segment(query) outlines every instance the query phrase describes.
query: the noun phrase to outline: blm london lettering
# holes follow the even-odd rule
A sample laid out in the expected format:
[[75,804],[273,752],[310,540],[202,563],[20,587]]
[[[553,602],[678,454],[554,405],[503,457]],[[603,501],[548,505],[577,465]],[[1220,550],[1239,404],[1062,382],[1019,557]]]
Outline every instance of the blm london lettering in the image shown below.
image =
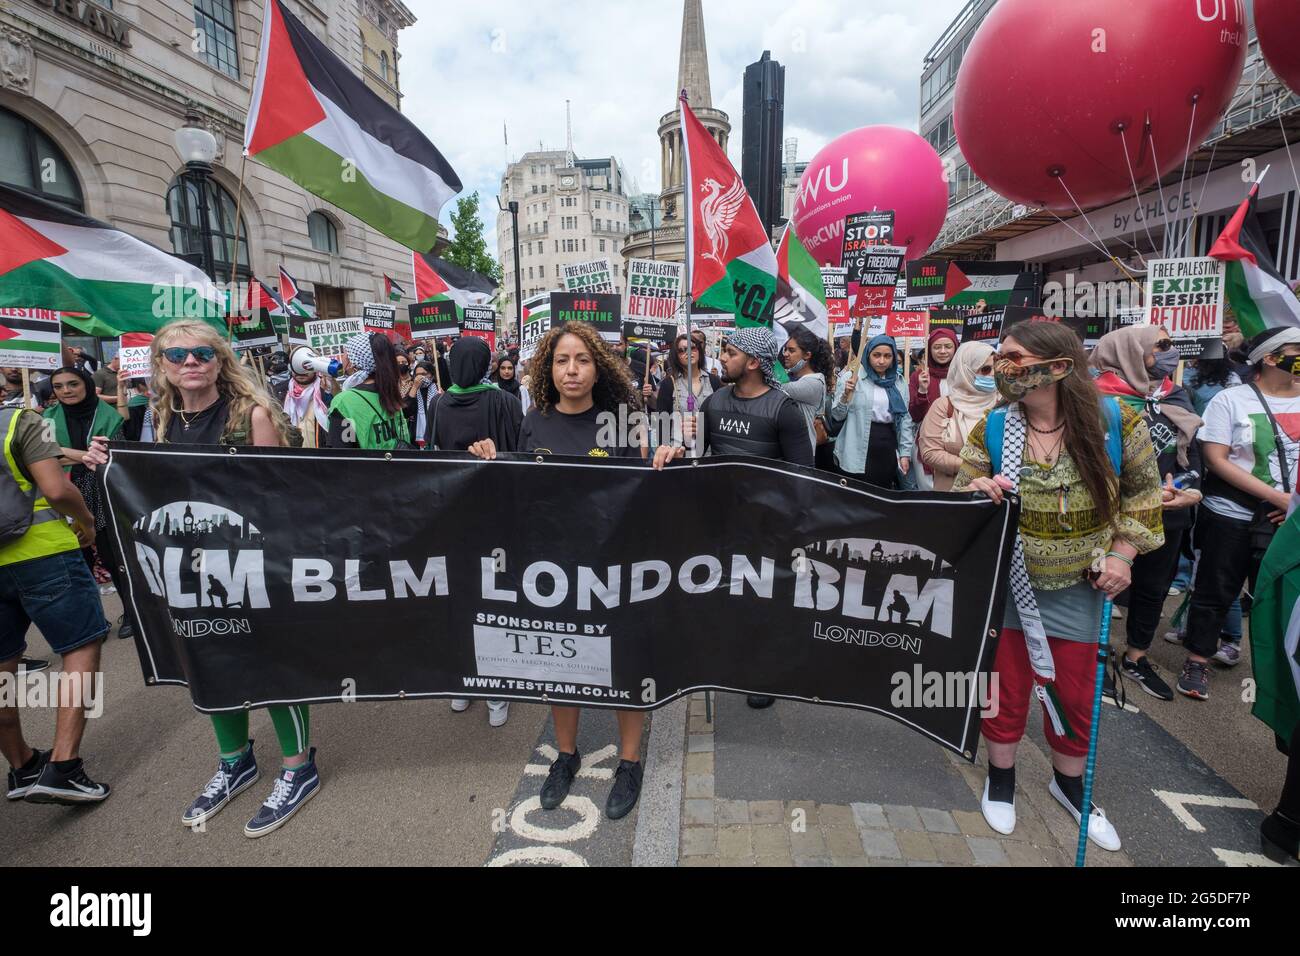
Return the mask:
[[[489,466],[461,454],[357,451],[342,459],[307,449],[168,447],[119,445],[99,473],[111,533],[127,559],[126,594],[140,625],[137,647],[147,683],[185,685],[201,712],[235,711],[271,703],[478,697],[652,709],[700,688],[766,694],[868,710],[895,718],[958,753],[973,754],[979,725],[977,705],[894,709],[891,675],[900,672],[988,673],[1004,599],[1001,583],[1016,527],[1016,507],[966,495],[886,491],[761,459],[718,457],[659,473],[631,461],[505,455]],[[726,501],[726,507],[702,507],[669,528],[658,516],[684,502]],[[492,506],[500,500],[546,501],[522,522]],[[428,504],[409,522],[382,521],[417,499]],[[298,493],[287,498],[264,495],[271,478]],[[338,487],[366,488],[366,496],[339,497]]]

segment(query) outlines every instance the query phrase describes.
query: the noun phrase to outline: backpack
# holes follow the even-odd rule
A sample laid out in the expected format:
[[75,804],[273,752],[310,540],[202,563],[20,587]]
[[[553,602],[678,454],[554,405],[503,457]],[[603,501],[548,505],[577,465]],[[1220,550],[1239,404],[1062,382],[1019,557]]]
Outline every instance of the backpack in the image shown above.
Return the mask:
[[[34,483],[28,492],[22,490],[9,467],[5,467],[3,476],[0,480],[0,544],[6,544],[20,539],[32,525],[35,515],[34,508],[37,497],[37,490]],[[15,416],[21,413],[21,408],[5,408],[0,411],[0,435],[5,436],[6,441]]]
[[[1114,470],[1117,477],[1122,474],[1123,456],[1122,417],[1118,400],[1111,397],[1103,397],[1102,406],[1106,421],[1105,443]],[[991,460],[992,474],[1001,474],[1003,442],[1007,407],[1003,406],[990,411],[986,420],[985,447]]]

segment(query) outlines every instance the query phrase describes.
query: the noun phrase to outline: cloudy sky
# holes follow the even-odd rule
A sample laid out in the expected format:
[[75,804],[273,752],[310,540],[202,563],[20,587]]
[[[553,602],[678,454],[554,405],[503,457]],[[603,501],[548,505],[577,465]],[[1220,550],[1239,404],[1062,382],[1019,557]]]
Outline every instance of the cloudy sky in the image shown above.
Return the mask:
[[[661,116],[675,107],[682,1],[577,0],[556,4],[519,0],[406,0],[419,22],[400,33],[403,108],[450,160],[468,191],[480,191],[485,211],[492,210],[507,158],[502,126],[508,127],[511,160],[538,146],[564,148],[566,99],[571,101],[575,153],[584,158],[615,155],[639,191],[658,193],[660,152],[656,129]],[[967,0],[703,0],[714,105],[730,114],[733,130],[730,148],[732,163],[740,167],[743,70],[767,48],[786,68],[785,137],[798,137],[799,160],[807,160],[836,135],[864,125],[890,124],[917,129],[921,60]],[[484,216],[490,251],[495,252],[495,214]]]

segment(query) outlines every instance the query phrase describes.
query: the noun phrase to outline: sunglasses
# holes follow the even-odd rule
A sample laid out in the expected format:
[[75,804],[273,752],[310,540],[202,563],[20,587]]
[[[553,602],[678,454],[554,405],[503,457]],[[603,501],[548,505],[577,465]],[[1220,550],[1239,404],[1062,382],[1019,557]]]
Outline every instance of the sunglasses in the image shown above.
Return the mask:
[[1167,338],[1159,340],[1155,343],[1155,351],[1164,352],[1174,347],[1174,342],[1170,339]]
[[208,364],[216,358],[216,349],[210,346],[199,346],[190,348],[178,347],[173,347],[162,350],[162,355],[171,365],[182,365],[191,354],[200,364]]

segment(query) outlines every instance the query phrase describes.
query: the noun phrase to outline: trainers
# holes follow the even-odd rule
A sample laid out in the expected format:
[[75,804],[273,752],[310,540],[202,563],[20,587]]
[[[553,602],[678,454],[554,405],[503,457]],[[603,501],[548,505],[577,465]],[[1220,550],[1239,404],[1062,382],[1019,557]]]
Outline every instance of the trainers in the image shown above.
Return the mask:
[[1209,669],[1207,664],[1189,659],[1185,661],[1181,675],[1177,683],[1177,690],[1185,696],[1200,700],[1208,700]]
[[101,595],[108,595],[116,593],[116,587],[110,583],[108,584],[104,584],[99,587],[99,591]]
[[774,704],[775,698],[771,696],[759,695],[752,695],[747,695],[747,704],[750,708],[757,709],[764,709],[770,707]]
[[271,794],[244,828],[245,836],[252,838],[261,837],[281,827],[313,797],[319,792],[321,782],[315,763],[316,747],[311,747],[307,764],[292,769],[284,768],[277,778]]
[[1165,701],[1173,700],[1175,694],[1166,682],[1157,675],[1156,669],[1146,655],[1135,661],[1126,657],[1122,660],[1121,669],[1124,676],[1137,682],[1144,691],[1152,696]]
[[224,808],[227,803],[257,780],[261,776],[254,757],[253,742],[250,739],[248,749],[232,765],[220,759],[217,771],[201,792],[183,813],[181,821],[184,826],[191,827],[201,824]]
[[469,699],[452,699],[450,702],[450,709],[454,712],[458,713],[466,711],[469,707],[471,702]]
[[117,636],[120,639],[132,639],[135,634],[134,629],[130,622],[126,621],[124,615],[119,618]]
[[1182,645],[1184,638],[1184,634],[1179,630],[1172,630],[1174,631],[1169,631],[1164,634],[1164,640],[1172,644]]
[[1115,704],[1119,705],[1114,677],[1112,670],[1108,667],[1105,671],[1103,677],[1103,699]]
[[640,761],[620,760],[615,776],[615,780],[607,799],[605,811],[608,819],[617,820],[627,815],[637,803],[643,778],[643,767]]
[[509,701],[488,701],[487,704],[490,727],[500,727],[507,723],[509,712]]
[[580,754],[576,751],[572,754],[560,753],[552,765],[540,793],[540,805],[543,810],[552,810],[559,806],[567,796],[572,782],[581,766]]
[[23,799],[28,803],[74,805],[102,802],[110,795],[110,789],[107,785],[94,782],[85,774],[83,761],[79,757],[71,770],[61,772],[52,761],[47,761],[38,779],[29,789]]
[[8,773],[8,787],[6,796],[10,800],[22,800],[39,778],[50,756],[50,751],[41,751],[33,748],[33,754],[37,759],[34,767],[29,770],[11,767]]
[[[1089,818],[1088,838],[1104,850],[1117,851],[1121,849],[1121,842],[1117,832],[1106,816],[1104,811],[1093,802]],[[1049,785],[1049,792],[1071,815],[1081,827],[1081,813],[1064,793],[1054,776]]]
[[1236,666],[1240,662],[1241,652],[1239,643],[1223,641],[1212,659],[1228,667]]
[[1183,593],[1183,589],[1176,585],[1171,585],[1168,590],[1168,596],[1177,596]]
[[18,673],[34,673],[48,669],[49,665],[48,660],[23,657],[19,661]]

